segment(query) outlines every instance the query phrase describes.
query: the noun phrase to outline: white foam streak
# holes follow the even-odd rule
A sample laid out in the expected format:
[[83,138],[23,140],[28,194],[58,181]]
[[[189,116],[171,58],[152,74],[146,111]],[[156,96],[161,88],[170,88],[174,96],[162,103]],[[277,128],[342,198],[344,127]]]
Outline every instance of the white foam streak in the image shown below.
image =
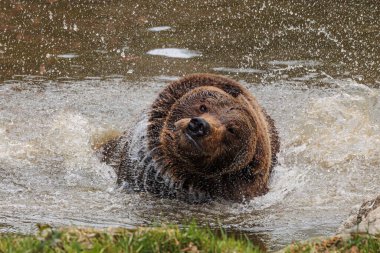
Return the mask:
[[162,48],[160,49],[153,49],[148,51],[147,54],[151,55],[168,57],[171,58],[180,58],[187,59],[195,57],[198,57],[202,55],[199,51],[192,50],[180,48]]

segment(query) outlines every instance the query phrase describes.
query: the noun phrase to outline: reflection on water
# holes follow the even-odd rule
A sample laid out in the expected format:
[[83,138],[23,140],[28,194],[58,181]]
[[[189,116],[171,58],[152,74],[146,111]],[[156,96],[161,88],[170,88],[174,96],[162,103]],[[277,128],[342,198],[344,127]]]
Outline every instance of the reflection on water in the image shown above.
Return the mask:
[[158,27],[154,27],[148,28],[149,31],[156,32],[166,31],[171,29],[171,27],[169,26],[160,26]]
[[160,49],[153,49],[148,51],[147,54],[152,55],[163,56],[173,58],[182,58],[186,59],[190,58],[197,57],[201,56],[201,53],[197,51],[185,49],[173,48],[164,48]]
[[[68,53],[66,54],[60,54],[56,56],[57,58],[70,59],[76,58],[79,57],[77,54],[73,53]],[[49,56],[51,56],[50,54]]]
[[212,69],[217,72],[235,73],[265,73],[265,71],[257,69],[249,68],[231,68],[221,67],[217,67]]
[[307,60],[309,61],[297,60],[282,61],[276,60],[271,61],[267,62],[272,65],[287,66],[297,66],[301,67],[306,66],[316,66],[321,64],[321,63],[317,61]]
[[[168,3],[148,0],[138,1],[54,1],[6,1],[0,3],[0,232],[31,232],[35,223],[49,223],[54,225],[125,226],[147,225],[156,222],[182,223],[192,217],[204,224],[221,225],[232,230],[260,237],[272,250],[293,240],[333,233],[352,208],[378,193],[380,156],[380,103],[379,99],[380,27],[380,5],[371,1],[344,3],[337,1],[235,1],[172,1]],[[215,203],[204,205],[188,205],[178,201],[157,199],[146,194],[126,194],[114,189],[115,176],[111,168],[98,162],[91,147],[95,139],[104,134],[127,130],[131,123],[152,101],[164,85],[184,74],[195,72],[213,72],[231,75],[248,87],[275,120],[282,140],[282,150],[279,156],[279,165],[275,167],[268,194],[243,204]]]

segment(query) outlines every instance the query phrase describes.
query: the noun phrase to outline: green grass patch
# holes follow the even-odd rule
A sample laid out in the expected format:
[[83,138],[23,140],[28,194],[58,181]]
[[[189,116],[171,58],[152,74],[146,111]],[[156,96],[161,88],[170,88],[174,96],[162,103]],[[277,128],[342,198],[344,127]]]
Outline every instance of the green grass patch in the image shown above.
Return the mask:
[[[193,223],[187,227],[181,229],[177,226],[167,226],[132,229],[114,228],[106,229],[78,228],[72,227],[55,229],[45,225],[39,226],[39,230],[36,235],[28,235],[4,234],[0,235],[0,253],[7,252],[15,253],[20,252],[36,253],[45,252],[100,252],[104,253],[111,252],[190,252],[194,253],[199,252],[242,252],[246,253],[250,252],[257,253],[264,251],[253,245],[247,238],[243,237],[229,236],[222,230],[217,233],[213,232],[210,228],[202,228]],[[303,242],[293,243],[280,252],[293,253],[305,252],[308,253],[331,252],[364,253],[380,253],[380,235],[355,234],[348,236],[336,236],[328,238],[312,240]]]
[[141,228],[133,230],[123,229],[109,229],[105,230],[82,228],[68,228],[54,229],[48,226],[40,226],[39,231],[36,235],[20,235],[4,234],[0,236],[0,252],[96,252],[184,252],[261,252],[258,248],[254,246],[245,238],[235,238],[231,236],[227,236],[223,231],[218,237],[208,228],[201,228],[194,224],[192,224],[186,228],[180,229],[176,226],[172,226],[151,228]]
[[290,253],[312,253],[327,252],[334,253],[332,252],[357,253],[380,253],[380,235],[375,236],[367,234],[354,234],[349,236],[337,236],[325,239],[315,240],[299,243],[294,243],[286,248],[283,252]]

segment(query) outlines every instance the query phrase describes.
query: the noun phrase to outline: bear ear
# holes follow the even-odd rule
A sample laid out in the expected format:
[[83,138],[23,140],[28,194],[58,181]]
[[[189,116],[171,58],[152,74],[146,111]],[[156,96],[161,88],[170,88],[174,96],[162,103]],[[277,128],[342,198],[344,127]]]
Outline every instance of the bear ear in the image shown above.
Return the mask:
[[225,84],[220,88],[224,91],[234,97],[236,97],[242,93],[242,91],[239,87],[228,85],[230,84]]

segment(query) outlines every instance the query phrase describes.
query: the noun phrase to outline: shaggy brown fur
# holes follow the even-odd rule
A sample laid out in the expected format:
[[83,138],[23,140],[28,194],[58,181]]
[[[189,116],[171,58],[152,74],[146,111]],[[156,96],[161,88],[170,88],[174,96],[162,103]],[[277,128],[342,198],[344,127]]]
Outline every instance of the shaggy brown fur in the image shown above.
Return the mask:
[[139,121],[135,129],[112,141],[103,148],[103,160],[115,167],[118,177],[118,183],[125,182],[128,188],[135,190],[145,190],[164,197],[174,197],[193,202],[200,202],[211,199],[219,198],[236,201],[247,199],[266,193],[270,172],[276,161],[276,155],[279,150],[279,139],[272,120],[258,104],[255,98],[240,84],[228,78],[217,75],[205,74],[198,74],[185,77],[167,86],[159,95],[148,112],[148,117]]

